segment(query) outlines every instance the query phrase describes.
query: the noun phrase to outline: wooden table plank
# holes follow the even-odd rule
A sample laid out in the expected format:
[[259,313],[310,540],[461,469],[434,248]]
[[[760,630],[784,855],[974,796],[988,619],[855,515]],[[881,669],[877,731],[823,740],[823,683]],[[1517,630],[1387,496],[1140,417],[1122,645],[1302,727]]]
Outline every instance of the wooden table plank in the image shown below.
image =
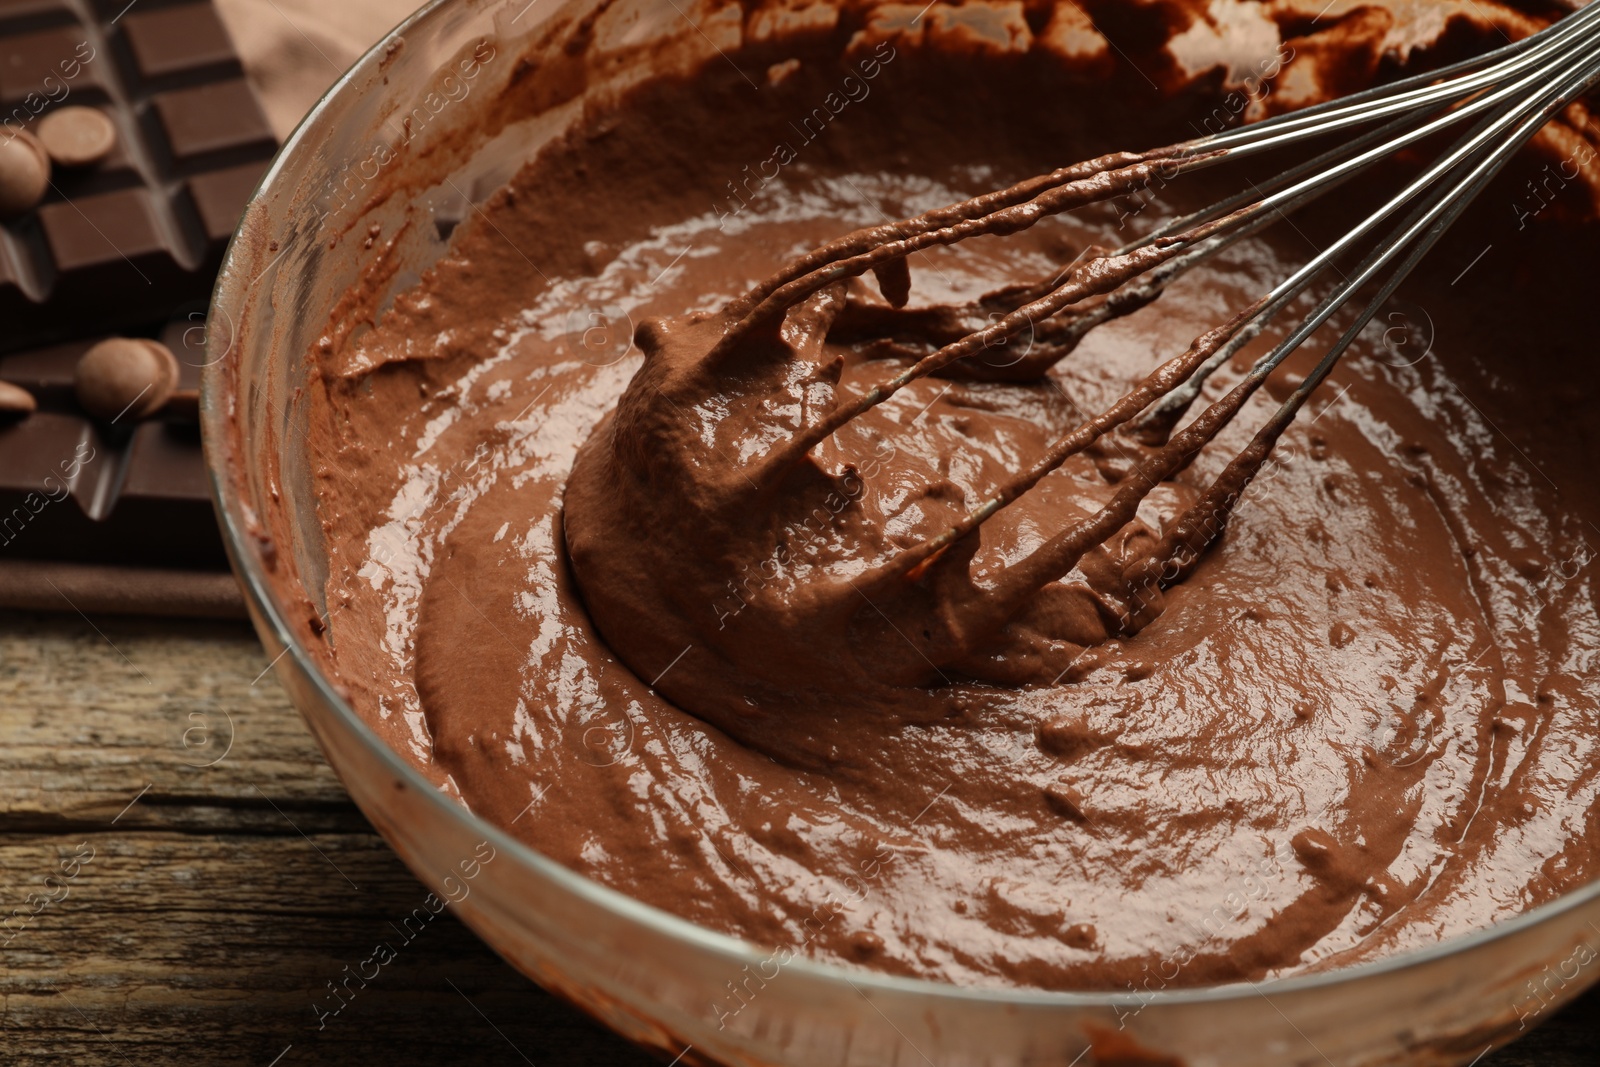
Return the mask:
[[0,916],[30,911],[29,894],[53,899],[35,918],[0,929],[0,1062],[36,1064],[269,1064],[287,1049],[279,1067],[373,1061],[389,1064],[503,1063],[643,1065],[654,1061],[515,973],[446,912],[408,942],[358,997],[319,1028],[316,1005],[333,1006],[326,985],[372,952],[427,893],[356,810],[270,673],[265,656],[247,626],[67,616],[0,616],[0,849]]
[[[386,1063],[519,1062],[518,1051],[538,1064],[644,1064],[650,1060],[513,973],[455,920],[443,914],[404,939],[393,927],[420,905],[426,893],[373,833],[312,835],[315,847],[298,836],[112,832],[8,838],[0,847],[7,902],[43,889],[42,878],[85,845],[94,858],[62,885],[69,895],[11,933],[2,976],[5,1044],[16,1062],[266,1064],[292,1045],[281,1066],[383,1059]],[[326,987],[369,956],[380,941],[396,947],[397,957],[341,1008]]]
[[236,624],[88,618],[70,614],[12,618],[0,640],[0,763],[0,828],[15,830],[93,826],[118,813],[135,793],[148,788],[140,807],[125,817],[138,827],[196,830],[269,826],[274,815],[258,790],[303,807],[328,809],[319,819],[343,816],[342,829],[361,829],[343,789],[268,671],[266,658],[247,626]]
[[[654,1061],[546,994],[504,964],[446,912],[409,941],[357,997],[320,1027],[316,1005],[333,1006],[326,987],[383,941],[400,940],[392,924],[415,909],[426,893],[353,807],[266,667],[266,657],[245,626],[66,616],[0,615],[0,852],[0,918],[27,904],[29,893],[54,897],[31,921],[0,929],[0,1062],[26,1064],[239,1064],[259,1067],[381,1062],[387,1067],[472,1063],[639,1067]],[[1600,1062],[1600,996],[1591,995],[1479,1067],[1575,1067]]]

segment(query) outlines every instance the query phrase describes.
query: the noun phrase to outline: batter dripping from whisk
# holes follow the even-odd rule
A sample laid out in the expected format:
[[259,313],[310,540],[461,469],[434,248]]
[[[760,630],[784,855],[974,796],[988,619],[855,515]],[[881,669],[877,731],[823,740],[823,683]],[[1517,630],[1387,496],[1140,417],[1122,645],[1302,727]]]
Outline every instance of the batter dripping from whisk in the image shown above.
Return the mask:
[[[911,258],[911,275],[820,287],[773,331],[729,351],[709,384],[692,370],[717,341],[719,309],[793,256],[842,232],[931,209],[1115,146],[1178,141],[1201,103],[1192,97],[1023,115],[1004,105],[1054,85],[1068,101],[1082,69],[1051,54],[960,54],[890,36],[871,102],[854,108],[733,218],[707,203],[746,162],[881,41],[838,34],[772,43],[773,78],[754,100],[725,64],[647,85],[542,152],[369,334],[328,345],[313,431],[332,569],[332,655],[358,709],[464,802],[581,872],[711,927],[825,958],[953,981],[1065,988],[1196,984],[1356,962],[1489,924],[1593,877],[1600,624],[1585,541],[1600,513],[1595,444],[1581,411],[1597,382],[1571,338],[1578,241],[1550,226],[1521,235],[1534,276],[1505,263],[1485,290],[1449,282],[1491,236],[1443,246],[1406,293],[1413,303],[1367,330],[1219,528],[1174,570],[1142,571],[1184,512],[1316,362],[1317,350],[1294,356],[1192,465],[1165,472],[1125,522],[984,627],[965,626],[1006,572],[1113,499],[1159,446],[1140,433],[1102,433],[968,537],[914,560],[968,583],[923,585],[920,602],[885,597],[876,573],[958,524],[1058,441],[1259,295],[1348,221],[1350,205],[1307,217],[1302,233],[1243,242],[1177,280],[1156,305],[1099,326],[1043,378],[1029,375],[1064,338],[1044,331],[975,350],[770,467],[801,429],[1004,308],[976,299],[1148,231],[1213,192],[1198,173],[1130,221],[1108,206]],[[1524,351],[1536,351],[1564,391],[1516,392]],[[1272,331],[1214,375],[1214,394],[1238,384]],[[1512,297],[1521,317],[1481,314],[1486,293]]]

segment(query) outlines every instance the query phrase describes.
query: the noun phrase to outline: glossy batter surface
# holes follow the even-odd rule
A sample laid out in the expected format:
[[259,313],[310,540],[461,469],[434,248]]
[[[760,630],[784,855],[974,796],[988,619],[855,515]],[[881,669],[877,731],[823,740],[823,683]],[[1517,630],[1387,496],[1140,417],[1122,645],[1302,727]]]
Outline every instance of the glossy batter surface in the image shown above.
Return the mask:
[[[562,495],[576,456],[638,369],[637,323],[719,306],[793,255],[851,229],[929,209],[1098,152],[1175,141],[1219,106],[1207,87],[1155,100],[1103,92],[1060,53],[987,54],[841,26],[830,37],[769,41],[770,64],[754,92],[725,65],[646,85],[547,147],[454,238],[451,252],[369,332],[325,346],[310,432],[330,559],[328,640],[351,699],[393,743],[469,806],[576,870],[709,927],[811,956],[961,983],[1069,988],[1186,986],[1351,963],[1482,927],[1590,880],[1595,863],[1600,626],[1587,544],[1595,534],[1594,373],[1582,359],[1579,269],[1596,234],[1581,223],[1515,226],[1521,171],[1498,186],[1387,317],[1369,328],[1243,499],[1223,538],[1133,636],[1120,636],[1116,565],[1213,476],[1274,402],[1263,395],[1197,464],[1160,488],[1125,534],[1056,585],[1061,609],[1032,661],[1004,652],[890,708],[805,708],[804,759],[738,741],[671,702],[672,647],[626,666],[591,625],[564,554]],[[883,551],[960,516],[1044,446],[1270,286],[1347,219],[1348,203],[1198,268],[1148,309],[1096,330],[1041,383],[920,380],[817,452],[819,470],[856,475],[825,516],[795,516],[794,542],[833,562]],[[1202,180],[914,259],[912,306],[967,299],[1146,229],[1217,191]],[[977,570],[1012,559],[1115,490],[1139,445],[1110,439],[1053,475],[983,543]],[[757,451],[736,420],[709,406],[683,411],[683,424],[733,478]],[[732,628],[764,583],[756,563],[703,611]],[[843,345],[845,393],[901,365]],[[1515,249],[1451,284],[1489,237]],[[846,103],[807,141],[804,120],[833,93]],[[661,494],[662,526],[683,521],[683,503]],[[1055,96],[1049,114],[1020,113],[1015,101]]]

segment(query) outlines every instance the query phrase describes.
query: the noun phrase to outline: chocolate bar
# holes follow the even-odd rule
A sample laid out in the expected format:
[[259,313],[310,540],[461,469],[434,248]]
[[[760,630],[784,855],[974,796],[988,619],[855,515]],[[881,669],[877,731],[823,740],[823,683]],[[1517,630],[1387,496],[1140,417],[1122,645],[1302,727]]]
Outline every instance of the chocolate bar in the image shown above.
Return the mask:
[[73,6],[48,0],[0,0],[0,138],[36,128],[52,110],[68,106],[97,108],[113,121],[118,139],[110,157],[93,167],[58,168],[44,201],[34,212],[6,224],[0,243],[0,320],[7,324],[0,346],[12,348],[59,337],[69,318],[88,316],[103,331],[144,324],[208,292],[242,205],[238,195],[251,189],[277,145],[210,2],[141,10],[135,7],[113,22],[80,21]]
[[[33,414],[0,422],[0,556],[189,569],[221,569],[227,566],[212,510],[197,426],[191,420],[94,420],[78,409],[73,372],[98,337],[0,355],[0,378],[32,393],[40,407]],[[179,319],[157,335],[179,359],[179,388],[195,389],[204,358],[200,323]]]
[[[37,411],[0,416],[0,558],[201,570],[227,567],[207,490],[197,428],[185,417],[95,419],[82,405],[73,382],[79,359],[108,335],[161,341],[178,357],[180,389],[194,389],[203,363],[204,311],[227,241],[277,145],[221,20],[209,0],[145,5],[103,0],[0,0],[0,143],[23,137],[32,146],[49,145],[50,186],[37,205],[0,222],[0,379],[32,394]],[[116,132],[107,150],[102,114]]]

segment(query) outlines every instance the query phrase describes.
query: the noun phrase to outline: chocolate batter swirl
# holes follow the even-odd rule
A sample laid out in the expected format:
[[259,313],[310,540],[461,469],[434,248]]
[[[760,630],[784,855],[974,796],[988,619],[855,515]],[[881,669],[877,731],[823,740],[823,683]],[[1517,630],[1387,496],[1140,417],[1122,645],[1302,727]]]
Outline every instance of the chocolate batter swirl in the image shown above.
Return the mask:
[[[907,427],[903,412],[849,403],[895,369],[829,337],[851,298],[844,282],[834,282],[758,327],[732,310],[677,320],[650,320],[638,331],[644,362],[610,416],[581,451],[566,489],[563,528],[572,566],[589,612],[611,648],[674,703],[779,759],[837,771],[860,757],[837,746],[837,717],[920,722],[953,714],[931,691],[958,678],[1051,685],[1093,646],[1133,632],[1160,612],[1160,580],[1130,581],[1157,558],[1156,547],[1194,491],[1173,481],[1160,485],[1143,520],[1112,522],[1103,544],[1078,533],[1059,579],[1036,563],[1058,531],[1093,530],[1092,516],[1113,499],[1132,512],[1143,498],[1148,470],[1132,466],[1146,449],[1131,440],[1103,440],[1107,418],[1067,436],[1069,452],[1117,453],[1124,468],[1096,467],[1090,454],[1071,472],[1054,471],[1039,496],[979,530],[966,520],[974,501],[1015,500],[1033,482],[1001,461],[981,470],[959,471],[957,457],[980,450],[1031,466],[1060,441],[1028,450],[1042,427],[991,399],[957,436],[936,432],[919,450],[895,443]],[[947,374],[967,363],[980,379],[989,366],[975,341],[946,351],[929,335],[923,347],[948,352]],[[1049,394],[1049,363],[1035,358],[1033,380],[1007,392]],[[1112,292],[1119,274],[1091,272],[1077,288]],[[1153,172],[1145,165],[1125,168],[1115,187],[1132,189]],[[911,277],[901,272],[883,287],[904,306]],[[1128,416],[1156,393],[1149,385],[1116,407]],[[924,321],[956,318],[961,312],[949,305],[927,309]],[[841,245],[895,238],[895,226],[882,228]],[[940,549],[932,540],[964,525],[968,535]],[[1199,345],[1182,361],[1195,366],[1210,350]],[[870,457],[875,477],[866,480],[855,457]]]
[[[908,349],[989,314],[981,298],[1213,197],[1202,176],[1040,224],[1015,238],[919,255],[905,309],[861,292],[820,291],[776,336],[780,359],[745,352],[706,378],[689,356],[715,345],[716,311],[785,261],[836,234],[906,216],[1121,146],[1172,143],[1212,120],[1306,100],[1534,28],[1534,18],[1487,1],[1474,4],[1251,5],[1262,25],[1221,33],[1193,5],[1084,3],[1127,61],[1066,5],[939,4],[914,26],[904,5],[748,11],[736,70],[685,28],[699,61],[586,110],[452,236],[449,252],[363,334],[336,324],[317,360],[309,429],[329,558],[327,651],[356,708],[453,796],[575,870],[706,926],[822,959],[968,984],[1145,990],[1341,966],[1483,927],[1592,879],[1600,847],[1600,605],[1587,546],[1600,524],[1599,375],[1583,337],[1594,243],[1589,173],[1531,219],[1523,185],[1583,138],[1569,123],[1495,187],[1338,368],[1191,574],[1162,592],[1125,577],[1222,463],[1204,457],[1160,486],[1118,537],[929,671],[876,611],[903,625],[922,609],[838,596],[822,611],[788,612],[817,591],[837,592],[968,510],[1066,431],[1116,399],[1345,225],[1360,191],[1277,240],[1248,241],[1178,282],[1155,305],[1094,330],[1043,377],[1020,346],[984,352],[964,376],[919,379],[766,484],[745,479],[796,430],[905,364]],[[1077,455],[974,539],[965,563],[975,588],[1110,497],[1147,445],[1113,434]],[[1260,36],[1285,61],[1271,91],[1230,108],[1227,44]],[[518,101],[561,99],[555,68],[530,68]],[[1219,458],[1244,445],[1244,429],[1218,439]]]

